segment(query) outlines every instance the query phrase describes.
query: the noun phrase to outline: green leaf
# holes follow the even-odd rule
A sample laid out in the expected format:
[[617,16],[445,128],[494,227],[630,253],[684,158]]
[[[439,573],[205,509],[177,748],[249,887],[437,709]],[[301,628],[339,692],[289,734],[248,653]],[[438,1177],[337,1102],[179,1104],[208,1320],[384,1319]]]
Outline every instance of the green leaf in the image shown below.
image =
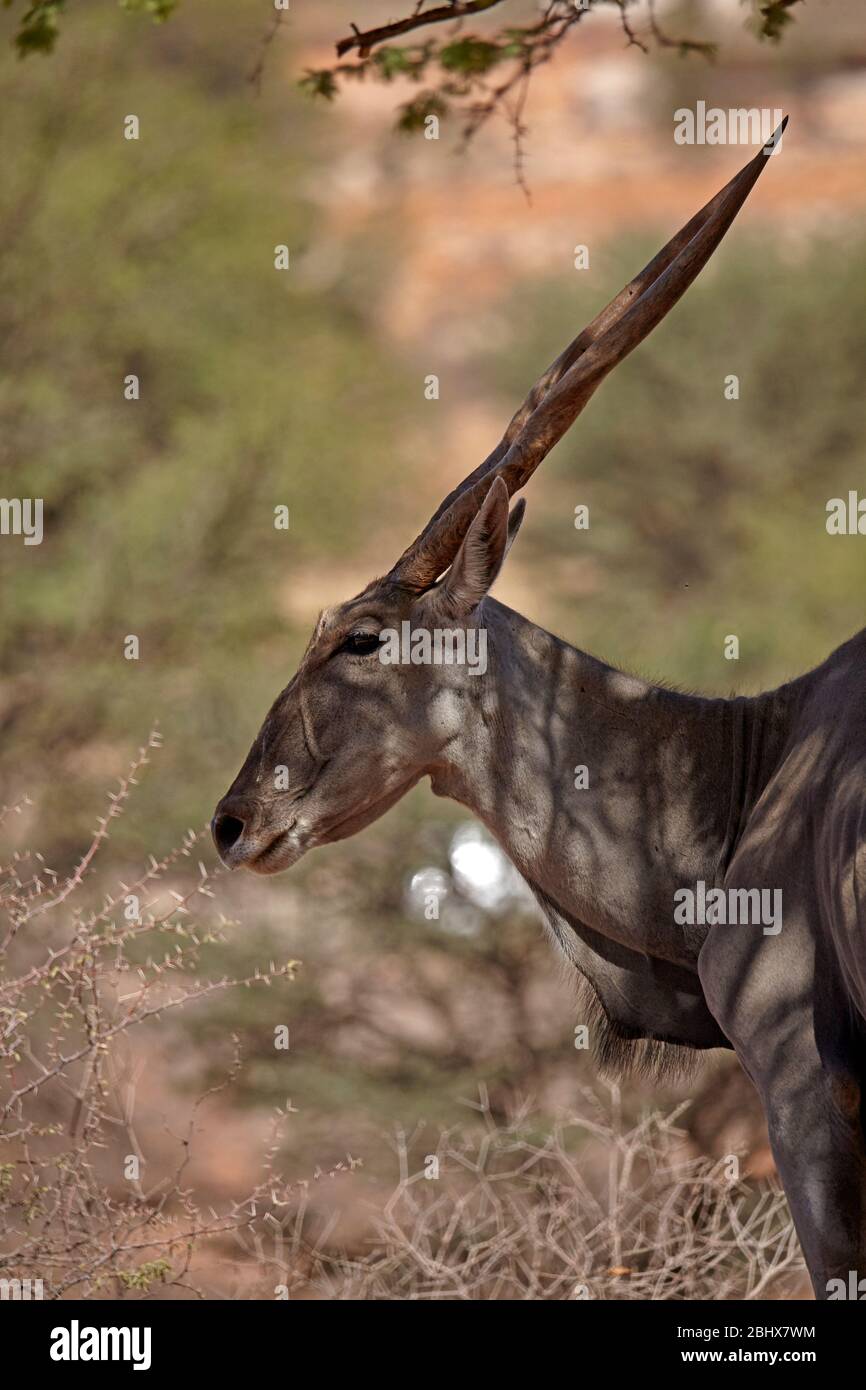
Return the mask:
[[390,81],[395,77],[403,75],[410,70],[411,62],[408,50],[392,46],[384,46],[373,55],[373,61],[379,69],[381,77],[386,81]]
[[791,23],[794,17],[790,12],[794,4],[799,4],[802,0],[765,0],[759,7],[758,33],[760,37],[776,42],[780,41],[784,31]]
[[307,94],[313,97],[321,97],[328,101],[333,101],[339,91],[334,73],[327,69],[319,70],[306,69],[304,76],[298,82],[298,87]]
[[23,16],[13,42],[21,58],[35,52],[52,53],[58,34],[59,17],[65,7],[65,0],[37,0]]
[[443,69],[470,75],[479,75],[488,71],[506,56],[504,49],[496,44],[468,36],[443,46],[439,53],[439,62]]
[[424,129],[427,118],[432,115],[442,118],[447,115],[448,105],[438,92],[425,91],[400,107],[396,128],[405,133],[414,133]]
[[150,14],[154,22],[161,23],[168,19],[177,7],[179,0],[119,0],[120,7],[126,11]]
[[410,48],[404,48],[387,45],[377,50],[368,60],[381,81],[388,82],[399,77],[407,77],[417,80],[421,77],[430,57],[431,43]]

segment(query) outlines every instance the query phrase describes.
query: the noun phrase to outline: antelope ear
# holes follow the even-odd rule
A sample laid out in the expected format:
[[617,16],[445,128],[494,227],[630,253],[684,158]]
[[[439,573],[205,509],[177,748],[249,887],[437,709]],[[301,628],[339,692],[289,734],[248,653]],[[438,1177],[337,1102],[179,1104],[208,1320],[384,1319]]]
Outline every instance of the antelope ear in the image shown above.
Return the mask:
[[509,513],[507,539],[503,559],[507,557],[523,521],[526,509],[526,499],[520,498]]
[[468,616],[483,599],[499,573],[509,542],[520,523],[522,512],[518,518],[512,535],[509,520],[509,495],[505,483],[498,476],[491,486],[465,537],[444,581],[441,598],[447,612],[455,618]]

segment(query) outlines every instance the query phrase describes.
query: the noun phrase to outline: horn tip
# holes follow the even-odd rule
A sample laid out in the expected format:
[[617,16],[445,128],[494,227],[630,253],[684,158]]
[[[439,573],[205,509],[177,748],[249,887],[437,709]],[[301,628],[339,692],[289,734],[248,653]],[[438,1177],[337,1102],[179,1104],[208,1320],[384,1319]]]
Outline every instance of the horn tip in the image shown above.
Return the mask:
[[766,142],[763,148],[762,154],[774,149],[781,139],[785,131],[789,121],[789,116],[786,114],[776,129]]

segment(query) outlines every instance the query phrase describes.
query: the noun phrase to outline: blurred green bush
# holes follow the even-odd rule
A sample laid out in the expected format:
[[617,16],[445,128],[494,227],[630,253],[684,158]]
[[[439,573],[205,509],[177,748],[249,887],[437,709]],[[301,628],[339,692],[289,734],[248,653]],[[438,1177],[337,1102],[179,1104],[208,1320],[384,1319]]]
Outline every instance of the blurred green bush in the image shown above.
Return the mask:
[[[242,40],[254,56],[262,19],[247,7],[242,25],[224,2],[209,7],[207,27],[182,14],[161,31],[146,25],[132,45],[127,16],[81,18],[51,61],[17,64],[8,52],[0,66],[5,148],[13,151],[0,192],[0,459],[4,495],[45,498],[45,540],[36,548],[8,539],[0,549],[3,616],[0,653],[1,782],[15,793],[48,791],[41,830],[58,854],[70,853],[88,823],[80,820],[81,786],[106,785],[159,717],[174,758],[173,805],[141,807],[157,837],[203,820],[309,634],[294,631],[286,591],[312,558],[323,564],[345,553],[374,503],[400,418],[402,368],[373,339],[353,286],[371,252],[359,243],[350,272],[326,291],[274,268],[274,247],[284,243],[298,260],[322,238],[310,192],[317,147],[308,104],[282,84],[276,98],[257,100],[245,79]],[[140,119],[140,140],[123,139],[123,117],[133,111]],[[141,660],[123,659],[124,636],[140,638]],[[290,507],[290,531],[274,529],[274,507]],[[140,377],[140,400],[124,400],[126,375]]]

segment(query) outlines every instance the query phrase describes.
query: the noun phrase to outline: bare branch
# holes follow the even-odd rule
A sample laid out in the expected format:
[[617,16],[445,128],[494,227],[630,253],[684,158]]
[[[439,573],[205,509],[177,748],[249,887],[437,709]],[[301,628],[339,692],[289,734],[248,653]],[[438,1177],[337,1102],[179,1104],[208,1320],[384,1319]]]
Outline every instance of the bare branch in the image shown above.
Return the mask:
[[353,33],[337,42],[336,47],[337,56],[341,57],[356,48],[362,58],[366,57],[375,46],[427,26],[456,20],[486,12],[501,4],[505,0],[452,0],[450,2],[424,12],[418,5],[412,15],[365,32],[352,25]]

